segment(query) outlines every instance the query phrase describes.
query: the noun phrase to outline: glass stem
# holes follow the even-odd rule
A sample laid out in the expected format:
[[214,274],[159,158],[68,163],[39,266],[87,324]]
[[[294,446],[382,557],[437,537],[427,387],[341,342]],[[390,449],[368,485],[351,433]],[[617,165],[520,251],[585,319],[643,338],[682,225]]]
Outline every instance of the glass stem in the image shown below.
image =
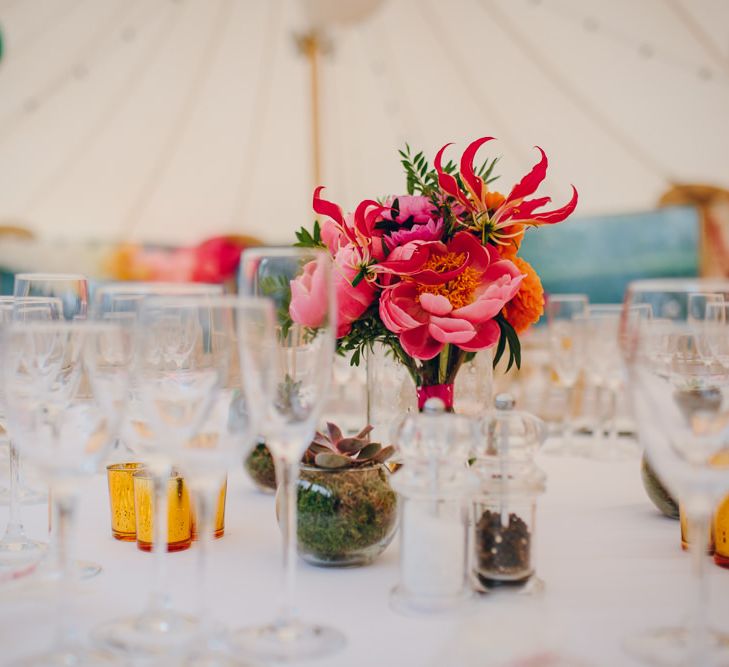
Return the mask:
[[575,393],[575,384],[573,383],[566,386],[566,405],[562,427],[562,436],[565,449],[571,450],[573,445],[574,436],[573,409],[573,405]]
[[689,545],[692,561],[692,580],[694,590],[693,607],[690,612],[689,623],[689,631],[686,664],[702,667],[709,664],[708,647],[708,616],[709,592],[708,579],[706,575],[706,547],[710,528],[711,514],[703,511],[691,513],[687,518],[689,523],[688,533],[691,537]]
[[207,604],[207,588],[209,553],[213,537],[213,508],[215,500],[215,489],[210,490],[206,484],[195,490],[195,499],[198,549],[197,562],[197,606],[199,622],[199,630],[202,643],[210,642],[212,633],[212,623],[208,613]]
[[74,527],[75,511],[77,500],[76,496],[59,493],[55,488],[54,504],[56,543],[56,554],[59,576],[56,591],[57,596],[56,607],[57,626],[56,631],[56,645],[61,648],[72,646],[78,640],[78,634],[76,626],[69,611],[70,603],[73,597],[73,587],[74,573],[73,562],[69,554],[70,545],[72,545],[72,532]]
[[168,544],[168,484],[170,476],[170,470],[168,469],[163,472],[157,470],[153,471],[154,507],[153,523],[154,531],[153,542],[154,568],[149,607],[152,613],[158,613],[166,611],[170,606],[170,599],[167,584],[167,572],[166,563]]
[[19,495],[20,491],[19,468],[19,453],[12,441],[8,441],[9,459],[9,498],[8,521],[3,541],[19,541],[25,538],[24,531],[20,515],[20,508]]
[[613,387],[607,386],[606,390],[608,394],[608,411],[605,422],[607,434],[606,438],[607,444],[611,451],[615,449],[617,437],[617,426],[616,422],[617,418],[617,392]]
[[289,461],[288,459],[276,457],[276,473],[280,483],[281,502],[279,508],[283,537],[283,562],[285,583],[281,608],[279,618],[285,624],[290,622],[296,617],[295,606],[295,578],[297,559],[297,497],[298,463]]

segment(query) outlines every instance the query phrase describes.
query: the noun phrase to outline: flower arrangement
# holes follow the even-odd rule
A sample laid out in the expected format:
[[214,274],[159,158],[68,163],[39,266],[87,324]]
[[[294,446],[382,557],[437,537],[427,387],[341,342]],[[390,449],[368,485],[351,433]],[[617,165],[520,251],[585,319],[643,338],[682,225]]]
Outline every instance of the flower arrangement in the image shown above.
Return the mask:
[[[452,409],[453,382],[461,366],[479,351],[495,347],[494,367],[508,350],[508,368],[521,365],[519,335],[540,318],[544,304],[543,290],[537,273],[518,253],[526,228],[563,222],[576,208],[578,195],[573,185],[571,200],[559,209],[543,210],[550,197],[532,197],[546,175],[548,160],[539,146],[540,160],[506,195],[490,188],[498,158],[486,159],[479,167],[474,164],[476,153],[493,137],[481,137],[466,147],[457,166],[452,160],[443,165],[443,156],[450,143],[439,150],[431,167],[422,152],[413,155],[409,146],[399,152],[407,180],[407,194],[378,201],[366,199],[346,217],[339,206],[321,197],[322,186],[314,190],[313,210],[322,217],[310,231],[304,228],[296,233],[298,246],[327,248],[333,259],[335,288],[338,302],[337,347],[340,353],[352,352],[352,364],[359,364],[363,351],[380,342],[407,368],[417,386],[420,408],[430,396],[438,396]],[[315,329],[322,319],[322,292],[313,263],[291,285],[290,319],[301,325]]]

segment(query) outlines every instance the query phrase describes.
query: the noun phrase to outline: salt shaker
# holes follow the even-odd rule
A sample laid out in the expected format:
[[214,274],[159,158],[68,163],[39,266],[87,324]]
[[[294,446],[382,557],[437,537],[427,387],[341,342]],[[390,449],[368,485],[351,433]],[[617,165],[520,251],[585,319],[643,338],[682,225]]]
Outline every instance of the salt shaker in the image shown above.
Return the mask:
[[514,398],[508,394],[499,394],[495,400],[495,409],[482,420],[479,443],[474,450],[473,471],[479,479],[479,490],[473,501],[473,549],[471,565],[473,584],[477,591],[486,592],[499,587],[515,588],[529,591],[541,589],[541,582],[535,577],[535,538],[537,499],[544,492],[546,476],[534,463],[534,457],[546,434],[544,423],[532,414],[514,410]]
[[426,402],[423,412],[410,414],[398,425],[397,436],[404,466],[392,477],[392,485],[400,496],[400,580],[390,596],[394,610],[404,613],[448,612],[472,596],[468,574],[468,525],[472,494],[478,486],[468,467],[468,457],[474,442],[475,424],[470,418],[445,412],[445,406],[439,398],[431,398]]

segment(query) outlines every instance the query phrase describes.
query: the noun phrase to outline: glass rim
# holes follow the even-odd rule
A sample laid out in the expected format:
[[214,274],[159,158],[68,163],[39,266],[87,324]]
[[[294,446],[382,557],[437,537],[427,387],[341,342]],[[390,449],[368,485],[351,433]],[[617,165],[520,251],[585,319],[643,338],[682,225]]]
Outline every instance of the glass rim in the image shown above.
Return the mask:
[[[175,282],[163,281],[159,282],[149,281],[115,281],[105,284],[98,284],[94,290],[94,301],[98,301],[99,295],[108,294],[120,294],[126,296],[182,296],[186,294],[193,296],[208,294],[223,295],[223,285],[215,283]],[[165,294],[154,294],[154,290],[168,290]]]
[[150,305],[163,304],[186,306],[192,308],[202,307],[217,308],[229,308],[242,309],[252,307],[258,310],[273,310],[273,301],[267,297],[255,295],[231,295],[222,294],[216,295],[186,296],[182,295],[151,295],[143,300],[141,308],[143,313]]
[[42,273],[26,272],[24,273],[17,273],[14,277],[15,281],[22,280],[29,280],[64,281],[82,281],[87,282],[88,278],[84,274],[76,273]]
[[108,472],[136,472],[140,470],[146,466],[143,462],[135,461],[137,462],[124,462],[109,464],[105,467]]
[[18,321],[16,320],[8,323],[4,330],[13,333],[17,333],[39,331],[39,332],[51,330],[61,332],[97,332],[110,331],[121,332],[125,330],[122,324],[111,320],[107,321],[91,320],[77,320],[69,321],[65,320],[31,321]]

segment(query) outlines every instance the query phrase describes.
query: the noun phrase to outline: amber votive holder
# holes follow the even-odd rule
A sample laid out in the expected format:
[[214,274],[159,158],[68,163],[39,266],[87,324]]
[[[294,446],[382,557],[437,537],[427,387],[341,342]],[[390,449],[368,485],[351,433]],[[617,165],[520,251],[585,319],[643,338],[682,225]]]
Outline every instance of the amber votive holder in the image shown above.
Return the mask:
[[[184,550],[190,547],[192,539],[192,518],[190,497],[188,487],[181,475],[173,472],[168,481],[168,534],[167,551],[172,552]],[[151,552],[154,539],[154,481],[151,475],[145,469],[134,474],[134,500],[136,520],[136,537],[138,549]]]
[[[214,538],[217,539],[224,535],[225,521],[225,510],[227,490],[227,476],[220,488],[217,502],[214,523]],[[195,512],[195,502],[191,503],[191,524],[192,540],[198,540],[197,524]]]
[[134,495],[134,484],[133,475],[143,468],[143,464],[135,462],[111,464],[107,466],[107,476],[109,492],[112,535],[115,539],[125,541],[134,541],[136,537],[136,529]]

